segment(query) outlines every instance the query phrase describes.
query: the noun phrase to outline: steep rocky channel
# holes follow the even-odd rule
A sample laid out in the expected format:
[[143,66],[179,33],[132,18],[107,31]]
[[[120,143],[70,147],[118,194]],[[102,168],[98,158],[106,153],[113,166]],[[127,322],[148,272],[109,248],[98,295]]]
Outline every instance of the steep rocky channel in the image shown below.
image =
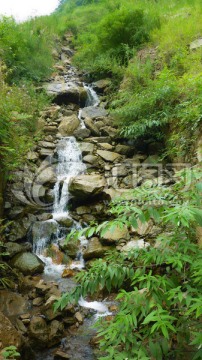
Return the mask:
[[[96,358],[89,344],[89,340],[92,334],[88,329],[95,313],[113,311],[115,307],[95,302],[90,304],[83,299],[78,307],[68,306],[62,311],[53,312],[53,304],[64,291],[69,291],[75,284],[72,277],[91,259],[103,257],[107,251],[116,247],[120,251],[137,246],[147,246],[146,240],[156,236],[159,230],[150,223],[145,225],[139,224],[138,229],[116,228],[113,233],[106,232],[102,239],[93,236],[88,242],[84,237],[78,243],[65,241],[66,235],[74,228],[81,228],[88,225],[92,222],[105,220],[108,201],[119,195],[129,193],[130,189],[149,180],[168,185],[170,180],[168,173],[158,170],[154,165],[158,160],[158,156],[153,153],[149,155],[136,152],[135,148],[119,139],[116,126],[105,107],[105,95],[111,83],[108,79],[89,85],[83,83],[82,74],[70,64],[73,52],[70,47],[71,37],[67,35],[65,44],[58,55],[59,60],[55,67],[55,73],[48,83],[43,86],[53,97],[53,105],[41,113],[38,123],[37,140],[35,148],[27,156],[27,164],[14,173],[12,179],[8,185],[5,207],[5,212],[8,219],[13,221],[7,235],[7,246],[10,264],[18,271],[19,279],[18,293],[1,290],[0,311],[12,321],[7,326],[13,329],[15,341],[5,338],[1,346],[7,346],[14,342],[22,352],[22,359],[30,359],[30,354],[37,359],[55,359],[90,360]],[[91,312],[90,320],[84,318]]]

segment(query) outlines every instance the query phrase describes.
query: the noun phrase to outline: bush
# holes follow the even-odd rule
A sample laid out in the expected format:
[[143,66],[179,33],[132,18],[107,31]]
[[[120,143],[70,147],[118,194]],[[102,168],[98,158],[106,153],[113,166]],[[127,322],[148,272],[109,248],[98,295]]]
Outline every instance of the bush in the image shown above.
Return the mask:
[[50,38],[46,29],[42,27],[40,27],[34,19],[22,24],[18,24],[11,18],[3,17],[0,21],[0,52],[1,60],[5,63],[9,70],[9,73],[7,79],[11,83],[16,83],[24,79],[28,80],[39,81],[45,78],[50,74],[52,65],[51,44]]
[[[119,291],[116,299],[119,303],[119,309],[116,315],[109,321],[104,318],[97,323],[99,344],[101,352],[99,360],[123,360],[127,358],[136,360],[163,359],[183,359],[185,352],[189,351],[195,360],[200,359],[202,354],[201,347],[200,320],[202,313],[201,294],[202,296],[201,268],[202,254],[196,242],[195,227],[202,224],[201,195],[202,190],[201,173],[198,169],[190,169],[187,174],[181,173],[181,180],[172,187],[140,188],[134,191],[134,200],[118,199],[112,204],[110,212],[118,218],[114,221],[130,226],[137,227],[137,219],[144,223],[150,219],[163,228],[165,232],[158,236],[153,247],[133,250],[129,254],[112,253],[104,259],[97,260],[93,263],[88,271],[83,271],[76,276],[79,286],[70,294],[65,294],[56,304],[56,308],[60,307],[64,308],[68,302],[78,300],[81,295],[96,294],[98,290],[113,291]],[[104,230],[108,223],[86,230],[86,235],[90,236]],[[187,175],[193,179],[189,191],[185,190]]]

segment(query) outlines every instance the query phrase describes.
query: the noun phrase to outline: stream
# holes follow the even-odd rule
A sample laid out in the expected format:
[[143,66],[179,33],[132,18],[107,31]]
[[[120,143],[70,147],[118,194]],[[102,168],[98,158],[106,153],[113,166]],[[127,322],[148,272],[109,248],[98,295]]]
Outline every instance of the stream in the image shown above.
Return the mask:
[[[85,172],[86,167],[82,160],[82,155],[78,143],[72,135],[71,137],[63,137],[58,140],[56,148],[57,152],[57,156],[56,173],[57,179],[53,189],[54,200],[52,210],[52,219],[39,222],[38,226],[35,238],[33,238],[33,251],[45,264],[45,268],[42,277],[46,282],[57,281],[59,288],[62,292],[70,291],[75,285],[74,281],[70,278],[62,278],[62,274],[67,265],[59,264],[55,264],[51,257],[47,256],[46,251],[49,245],[53,244],[57,247],[60,242],[64,240],[68,232],[73,228],[81,229],[80,223],[72,219],[68,208],[68,204],[71,197],[68,190],[69,184],[71,178]],[[92,317],[84,319],[84,323],[76,330],[75,334],[68,334],[67,338],[61,339],[61,348],[63,352],[68,351],[68,358],[75,360],[94,360],[96,358],[90,345],[89,341],[95,332],[92,327],[93,323],[96,319],[96,314],[109,314],[108,309],[104,304],[95,301],[90,303],[81,298],[79,304],[82,308],[92,309]],[[88,241],[83,237],[80,241],[80,245],[76,259],[71,264],[69,268],[79,270],[85,267],[84,260],[82,254],[82,248]],[[86,103],[86,107],[90,106],[97,107],[99,104],[99,97],[90,85],[82,84],[87,91],[88,97]],[[54,360],[54,355],[53,353],[55,348],[36,351],[36,360]],[[72,224],[69,230],[59,223],[61,219],[67,219]],[[82,128],[86,127],[82,119],[82,109],[79,109],[78,116]],[[54,238],[52,235],[54,231]]]

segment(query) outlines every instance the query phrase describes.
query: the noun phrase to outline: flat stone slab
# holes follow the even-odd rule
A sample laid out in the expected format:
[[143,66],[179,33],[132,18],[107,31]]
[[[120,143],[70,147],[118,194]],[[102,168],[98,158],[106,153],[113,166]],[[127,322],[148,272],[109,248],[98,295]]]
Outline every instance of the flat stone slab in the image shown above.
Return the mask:
[[121,155],[117,153],[103,150],[98,150],[97,153],[100,157],[106,161],[112,162],[116,161],[116,160],[121,158]]

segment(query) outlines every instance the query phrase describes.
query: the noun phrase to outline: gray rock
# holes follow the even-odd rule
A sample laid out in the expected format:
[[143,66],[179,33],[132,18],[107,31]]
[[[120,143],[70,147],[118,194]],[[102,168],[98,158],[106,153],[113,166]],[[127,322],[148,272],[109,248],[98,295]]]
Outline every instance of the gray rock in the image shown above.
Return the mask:
[[95,258],[102,258],[109,249],[109,247],[105,246],[103,246],[97,237],[94,237],[89,240],[87,247],[83,252],[83,256],[85,260],[89,260]]
[[103,150],[98,150],[97,153],[100,157],[106,161],[112,162],[116,161],[121,158],[121,155],[117,153]]
[[83,156],[90,154],[92,154],[94,150],[95,146],[91,143],[85,142],[83,142],[79,144],[79,146],[81,150]]
[[115,138],[117,134],[117,129],[114,128],[110,126],[106,126],[100,129],[101,135],[108,136],[112,137],[110,138]]
[[115,152],[120,153],[122,155],[131,155],[134,151],[134,149],[130,146],[119,144],[115,147]]
[[103,190],[105,186],[105,182],[104,178],[100,175],[94,174],[90,174],[92,175],[82,175],[72,178],[72,179],[69,185],[69,190],[72,195],[77,196],[82,198],[86,198],[90,196],[94,196],[100,194]]
[[150,244],[146,242],[142,239],[138,239],[140,240],[132,240],[130,241],[125,245],[121,248],[121,252],[127,253],[133,250],[139,249],[146,248],[150,246]]
[[33,243],[34,246],[40,238],[42,238],[46,239],[47,243],[53,238],[57,236],[56,235],[58,230],[58,225],[56,221],[51,219],[47,221],[39,221],[34,223],[31,229],[30,233],[30,237]]
[[93,120],[97,118],[107,116],[108,114],[108,112],[104,109],[100,107],[96,107],[90,106],[89,107],[85,107],[82,111],[82,118],[91,118]]
[[98,143],[97,145],[100,149],[109,151],[113,150],[113,146],[111,144],[107,143]]
[[7,242],[6,245],[6,252],[8,252],[8,257],[11,258],[17,254],[20,253],[30,251],[32,250],[32,247],[30,243],[26,243],[20,244],[11,242]]
[[46,148],[55,149],[55,144],[53,142],[45,141],[39,141],[38,144],[39,147]]
[[46,164],[43,164],[38,170],[38,175],[36,177],[35,182],[39,184],[53,184],[55,183],[57,179],[56,177],[55,170],[51,165],[47,164],[47,167]]
[[15,268],[16,268],[26,275],[30,274],[33,275],[37,273],[42,273],[44,269],[44,264],[35,254],[29,253],[21,253],[14,256],[11,261],[11,265]]
[[89,137],[90,135],[90,130],[86,128],[77,128],[79,129],[75,130],[73,135],[77,138],[75,139],[84,139]]
[[72,258],[75,259],[76,255],[78,251],[79,245],[79,241],[72,240],[66,241],[67,240],[62,240],[61,242],[60,240],[59,246],[61,250],[65,251],[66,254]]
[[60,135],[61,134],[63,136],[69,136],[73,135],[74,131],[79,127],[80,123],[80,122],[77,116],[75,115],[71,115],[73,116],[64,117],[61,122],[58,129]]
[[87,99],[87,92],[84,87],[80,86],[75,83],[71,82],[67,82],[69,83],[50,83],[45,85],[44,87],[46,91],[49,95],[53,95],[54,99],[52,100],[59,105],[71,103],[79,104],[77,105],[81,106],[85,106],[85,103]]
[[195,50],[201,47],[202,47],[202,38],[200,38],[194,41],[190,44],[190,50]]
[[103,80],[99,80],[93,83],[93,85],[94,89],[100,93],[103,93],[111,84],[111,80],[109,79],[101,79]]
[[57,221],[59,224],[68,228],[72,226],[73,224],[73,220],[69,217],[59,217],[58,216]]
[[114,243],[121,239],[127,240],[130,237],[129,234],[127,227],[125,226],[121,228],[120,226],[116,225],[116,226],[108,230],[104,233],[102,237],[102,241],[110,244],[113,243]]
[[93,155],[87,155],[83,157],[83,162],[94,165],[98,165],[97,166],[99,165],[98,161],[98,157],[97,157]]
[[91,118],[85,118],[84,122],[87,128],[91,131],[92,135],[99,136],[100,134],[100,132],[97,126],[96,126]]

